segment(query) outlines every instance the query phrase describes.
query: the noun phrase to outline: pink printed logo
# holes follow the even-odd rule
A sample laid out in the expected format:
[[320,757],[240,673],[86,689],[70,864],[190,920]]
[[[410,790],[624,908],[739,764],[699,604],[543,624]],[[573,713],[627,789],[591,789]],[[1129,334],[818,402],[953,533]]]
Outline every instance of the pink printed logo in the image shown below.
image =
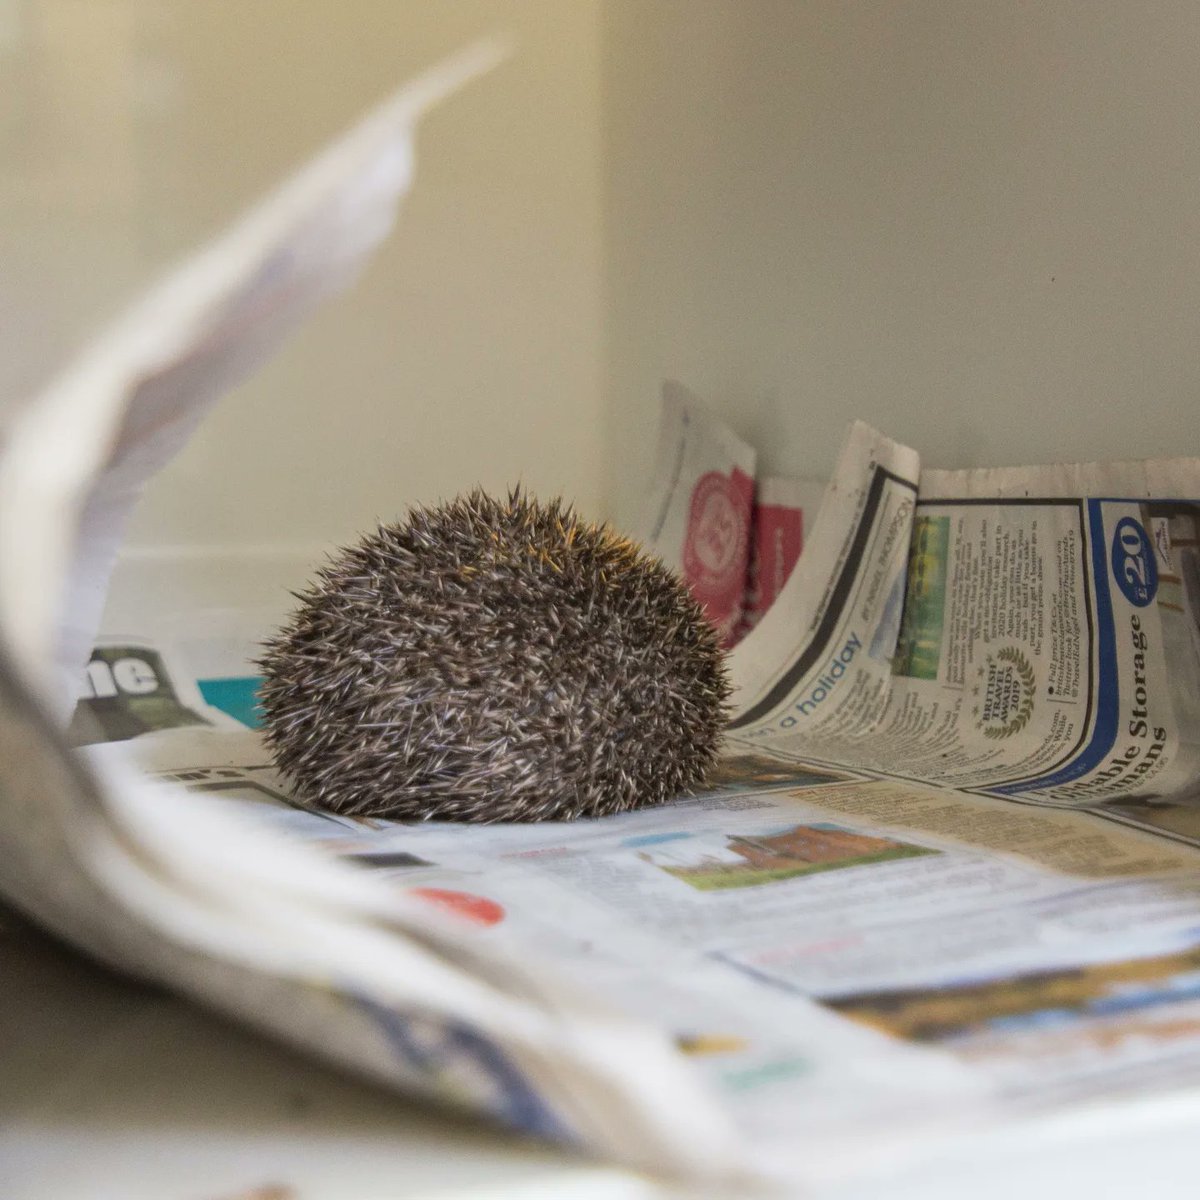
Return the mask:
[[683,552],[684,573],[696,599],[704,605],[710,618],[724,634],[729,634],[742,606],[746,575],[752,480],[736,468],[732,477],[716,472],[708,472],[697,481],[691,497],[688,523]]

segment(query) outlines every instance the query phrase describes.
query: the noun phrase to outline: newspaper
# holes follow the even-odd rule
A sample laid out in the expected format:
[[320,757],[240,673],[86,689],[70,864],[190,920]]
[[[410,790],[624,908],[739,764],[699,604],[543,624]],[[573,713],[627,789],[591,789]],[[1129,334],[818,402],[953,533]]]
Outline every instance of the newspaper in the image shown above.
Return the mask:
[[805,530],[815,515],[825,487],[819,482],[778,477],[766,477],[756,482],[751,524],[751,548],[742,618],[738,633],[738,641],[753,628],[772,605],[790,577],[803,549]]
[[743,619],[750,566],[756,455],[754,449],[729,429],[689,391],[677,382],[669,381],[663,386],[662,417],[640,540],[652,546],[665,563],[684,577],[727,647],[736,643]]
[[[667,1030],[601,1007],[551,969],[539,969],[503,934],[484,943],[452,916],[277,832],[258,829],[217,801],[152,779],[121,754],[87,763],[72,752],[64,732],[78,698],[151,697],[168,660],[127,653],[84,673],[122,529],[146,479],[180,447],[212,401],[247,372],[324,296],[349,282],[389,229],[413,174],[412,132],[423,111],[499,61],[505,48],[489,43],[472,47],[401,89],[137,303],[45,391],[15,414],[0,452],[0,896],[57,934],[116,967],[146,976],[387,1084],[489,1115],[514,1127],[674,1177],[735,1178],[744,1171],[732,1124],[683,1063]],[[165,712],[174,725],[213,715],[192,696],[190,702],[137,705],[137,720],[149,727]]]
[[[730,655],[738,705],[711,790],[655,809],[588,822],[482,826],[357,821],[310,811],[295,801],[256,733],[251,660],[266,629],[254,612],[201,611],[164,629],[97,631],[107,569],[139,485],[181,442],[213,396],[370,251],[409,182],[411,128],[425,107],[495,59],[485,46],[405,89],[170,280],[13,424],[0,465],[0,895],[81,948],[380,1081],[652,1173],[667,1189],[730,1197],[870,1180],[1006,1130],[1067,1137],[1072,1112],[1102,1104],[1104,1137],[1122,1131],[1122,1097],[1179,1089],[1200,1110],[1200,883],[1194,824],[1200,463],[1189,461],[957,473],[922,471],[916,452],[856,423],[779,595]],[[649,541],[710,588],[710,616],[732,637],[746,606],[755,474],[753,450],[678,390],[670,391],[650,511]]]
[[825,487],[819,482],[778,477],[756,477],[757,451],[725,425],[697,396],[675,380],[663,384],[660,429],[639,536],[669,566],[679,573],[720,633],[726,649],[736,645],[759,621],[783,588],[802,552],[806,526],[814,517]]
[[[838,543],[809,548],[801,565],[809,577],[822,576],[827,600],[813,613],[813,590],[797,579],[766,616],[752,651],[735,659],[741,700],[730,731],[740,741],[912,780],[1038,804],[1077,808],[1200,845],[1200,821],[1192,817],[1200,771],[1200,510],[1196,461],[1179,460],[919,474],[893,469],[899,450],[856,428],[847,453],[863,462],[862,505],[839,531]],[[790,632],[805,620],[812,636],[798,642]]]

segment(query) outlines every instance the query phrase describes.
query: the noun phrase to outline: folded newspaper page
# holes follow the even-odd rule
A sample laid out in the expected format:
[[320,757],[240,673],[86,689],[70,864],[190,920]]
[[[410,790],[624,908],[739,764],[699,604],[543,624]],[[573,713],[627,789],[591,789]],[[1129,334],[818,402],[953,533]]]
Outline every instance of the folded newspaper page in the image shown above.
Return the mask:
[[663,385],[660,429],[638,538],[653,547],[662,559],[682,576],[714,625],[720,630],[725,648],[735,646],[758,622],[787,582],[803,548],[805,531],[818,510],[825,486],[819,482],[776,477],[756,477],[756,452],[683,385],[670,380]]
[[[1196,702],[1200,665],[1200,461],[948,473],[921,470],[916,452],[854,424],[813,521],[801,496],[803,534],[774,598],[730,656],[738,705],[711,789],[657,809],[587,822],[480,826],[357,820],[312,812],[296,802],[257,735],[252,659],[266,630],[255,612],[203,607],[143,629],[97,627],[123,520],[146,477],[176,449],[211,400],[370,253],[411,179],[411,130],[423,109],[495,59],[485,46],[402,91],[167,282],[17,420],[0,464],[0,894],[91,955],[164,984],[382,1082],[641,1169],[683,1194],[743,1196],[870,1180],[1006,1132],[1077,1138],[1082,1110],[1094,1135],[1118,1136],[1133,1097],[1178,1092],[1177,1112],[1200,1113],[1200,894]],[[646,537],[694,583],[728,637],[744,618],[753,540],[755,453],[690,396],[669,391]]]
[[824,492],[824,485],[814,481],[775,477],[766,477],[756,482],[751,528],[751,546],[744,606],[738,636],[739,641],[754,627],[773,604],[789,578],[803,550],[805,531],[815,515]]
[[[667,1029],[624,1014],[539,968],[505,929],[486,939],[440,906],[243,817],[217,797],[196,795],[145,774],[126,753],[80,760],[63,733],[77,698],[97,706],[97,727],[109,735],[169,725],[218,729],[152,649],[117,654],[83,672],[103,609],[106,582],[127,516],[146,479],[179,448],[211,402],[256,364],[325,295],[348,282],[388,231],[412,176],[412,134],[421,113],[499,60],[500,47],[475,46],[400,90],[133,307],[44,393],[21,409],[6,434],[0,471],[0,895],[46,927],[114,966],[157,980],[311,1050],[396,1087],[493,1116],[514,1127],[672,1176],[735,1177],[744,1170],[732,1122],[683,1062]],[[129,720],[114,716],[113,698],[132,700]]]
[[751,547],[756,453],[682,385],[672,381],[664,384],[659,437],[639,540],[653,546],[665,563],[683,576],[711,622],[717,627],[727,648],[736,642],[744,614]]
[[[812,592],[790,585],[764,619],[757,640],[736,660],[741,709],[729,728],[739,741],[909,780],[1047,806],[1077,808],[1200,846],[1200,745],[1200,509],[1195,459],[956,472],[922,471],[918,479],[885,465],[891,452],[874,447],[858,454],[871,483],[833,562],[826,545],[809,547],[799,570],[828,579],[830,603],[812,615]],[[793,631],[806,619],[814,635],[798,644]],[[872,435],[856,428],[850,453]]]

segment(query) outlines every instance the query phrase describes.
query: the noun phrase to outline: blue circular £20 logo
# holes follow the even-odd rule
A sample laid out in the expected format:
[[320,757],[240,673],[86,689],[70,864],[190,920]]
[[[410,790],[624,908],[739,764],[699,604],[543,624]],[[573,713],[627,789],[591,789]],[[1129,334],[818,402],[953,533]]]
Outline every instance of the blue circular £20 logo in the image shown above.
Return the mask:
[[1137,607],[1145,607],[1154,599],[1158,585],[1158,570],[1152,546],[1143,526],[1133,518],[1125,517],[1119,522],[1113,535],[1111,553],[1112,571],[1120,589],[1130,603]]

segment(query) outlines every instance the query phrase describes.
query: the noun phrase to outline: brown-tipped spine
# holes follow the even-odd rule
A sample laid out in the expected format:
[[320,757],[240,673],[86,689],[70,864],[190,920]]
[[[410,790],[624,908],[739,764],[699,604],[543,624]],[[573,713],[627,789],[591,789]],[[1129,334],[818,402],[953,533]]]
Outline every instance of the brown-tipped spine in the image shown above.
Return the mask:
[[678,576],[611,528],[582,521],[559,500],[540,504],[519,489],[498,500],[477,491],[442,506],[414,509],[405,523],[382,526],[321,568],[290,620],[263,648],[261,697],[267,743],[304,802],[345,815],[475,821],[562,819],[609,814],[670,800],[699,786],[716,757],[730,689],[717,636]]

